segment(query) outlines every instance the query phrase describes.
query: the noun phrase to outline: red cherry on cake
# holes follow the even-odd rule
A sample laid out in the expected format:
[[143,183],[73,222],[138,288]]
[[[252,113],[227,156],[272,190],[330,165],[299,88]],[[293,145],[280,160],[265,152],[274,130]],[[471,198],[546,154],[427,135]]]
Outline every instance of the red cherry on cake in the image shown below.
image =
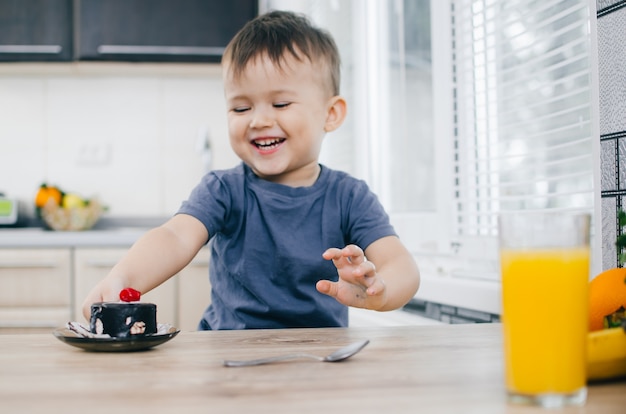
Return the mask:
[[120,291],[119,296],[120,300],[125,302],[129,302],[138,301],[140,300],[141,293],[138,291],[132,288],[125,288]]

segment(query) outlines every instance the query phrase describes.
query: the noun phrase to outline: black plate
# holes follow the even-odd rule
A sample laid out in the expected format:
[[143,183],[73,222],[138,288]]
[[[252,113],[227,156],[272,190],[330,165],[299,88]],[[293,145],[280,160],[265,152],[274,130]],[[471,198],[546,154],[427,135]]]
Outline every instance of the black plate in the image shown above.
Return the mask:
[[180,331],[172,327],[167,333],[125,338],[90,338],[81,336],[67,328],[58,328],[53,331],[53,335],[63,342],[68,344],[88,351],[105,352],[126,352],[146,350],[166,342],[175,337]]

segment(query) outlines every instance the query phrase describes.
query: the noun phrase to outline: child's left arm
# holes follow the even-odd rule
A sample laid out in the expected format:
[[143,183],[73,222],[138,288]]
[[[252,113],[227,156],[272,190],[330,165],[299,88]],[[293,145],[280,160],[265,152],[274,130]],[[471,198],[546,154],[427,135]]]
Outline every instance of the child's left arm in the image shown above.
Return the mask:
[[371,244],[365,251],[355,245],[349,245],[341,249],[332,247],[323,253],[323,257],[328,260],[332,260],[338,270],[339,280],[335,282],[324,280],[318,281],[316,286],[319,292],[329,295],[345,305],[381,311],[387,311],[397,309],[405,305],[414,295],[419,287],[420,277],[418,268],[412,256],[396,236],[389,236],[380,239]]

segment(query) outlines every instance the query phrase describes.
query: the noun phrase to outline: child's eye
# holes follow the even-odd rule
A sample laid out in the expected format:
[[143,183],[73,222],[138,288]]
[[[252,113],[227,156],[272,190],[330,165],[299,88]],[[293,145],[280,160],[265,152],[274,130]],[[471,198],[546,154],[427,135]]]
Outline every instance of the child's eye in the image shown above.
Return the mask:
[[284,108],[290,105],[292,103],[288,102],[278,102],[280,103],[275,103],[272,105],[276,108]]
[[242,113],[249,110],[251,108],[249,107],[236,107],[232,109],[233,112],[238,113]]

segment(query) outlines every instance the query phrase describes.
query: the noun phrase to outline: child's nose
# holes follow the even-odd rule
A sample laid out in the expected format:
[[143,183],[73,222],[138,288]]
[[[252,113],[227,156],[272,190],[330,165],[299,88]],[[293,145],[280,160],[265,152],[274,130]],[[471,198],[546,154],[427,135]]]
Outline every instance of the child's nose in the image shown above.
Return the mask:
[[250,128],[261,128],[268,127],[272,126],[274,122],[273,118],[269,112],[264,110],[258,110],[258,109],[254,111],[250,124]]

